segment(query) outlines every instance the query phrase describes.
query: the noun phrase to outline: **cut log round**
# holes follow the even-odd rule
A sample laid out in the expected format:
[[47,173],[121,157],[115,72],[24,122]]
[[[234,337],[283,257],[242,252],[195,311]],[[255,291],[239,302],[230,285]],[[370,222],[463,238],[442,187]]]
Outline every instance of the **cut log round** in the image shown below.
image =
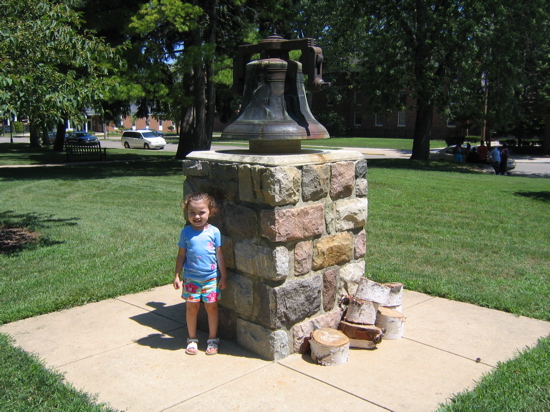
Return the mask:
[[384,330],[384,334],[383,339],[389,339],[387,340],[398,339],[403,336],[404,324],[405,318],[403,314],[392,309],[384,307],[379,307],[378,312],[376,323],[376,326]]
[[368,279],[368,278],[363,277],[360,281],[356,291],[355,296],[359,299],[376,302],[383,306],[398,306],[402,304],[403,284],[395,282],[381,284]]
[[322,365],[326,366],[343,364],[349,360],[349,354],[350,340],[345,334],[338,330],[330,328],[321,328],[312,332],[310,342],[312,360]]
[[345,316],[345,320],[352,323],[361,324],[369,324],[371,325],[375,323],[379,304],[374,302],[360,299],[354,296],[353,295],[350,299],[348,307]]
[[395,282],[387,283],[381,285],[389,289],[388,300],[383,306],[390,307],[402,306],[402,301],[404,286],[403,284]]
[[360,281],[356,290],[355,297],[362,300],[375,302],[384,305],[388,301],[390,289],[384,286],[365,277],[362,277]]
[[375,325],[362,325],[350,323],[342,320],[339,327],[344,334],[350,338],[350,347],[372,349],[376,348],[376,346],[382,339],[383,335],[383,331]]
[[393,310],[394,310],[398,312],[403,313],[403,310],[402,305],[398,305],[400,306],[382,306]]

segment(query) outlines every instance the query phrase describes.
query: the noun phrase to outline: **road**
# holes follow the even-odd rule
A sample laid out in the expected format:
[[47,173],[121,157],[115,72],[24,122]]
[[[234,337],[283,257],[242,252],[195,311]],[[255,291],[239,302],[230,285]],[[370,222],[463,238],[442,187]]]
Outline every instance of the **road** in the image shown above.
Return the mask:
[[[516,169],[512,170],[512,175],[517,176],[522,176],[550,178],[550,156],[539,157],[520,155],[511,156],[516,160]],[[368,159],[395,158],[408,158],[411,152],[407,150],[377,149],[370,148],[341,148],[344,150],[360,151]],[[213,143],[211,150],[221,150],[242,149],[248,147],[241,145],[214,144]],[[121,149],[122,147],[120,140],[108,139],[101,139],[102,146],[108,148],[116,148]],[[167,144],[163,151],[177,152],[177,144]],[[15,143],[28,143],[28,137],[13,138]],[[0,143],[9,143],[9,137],[0,137]]]

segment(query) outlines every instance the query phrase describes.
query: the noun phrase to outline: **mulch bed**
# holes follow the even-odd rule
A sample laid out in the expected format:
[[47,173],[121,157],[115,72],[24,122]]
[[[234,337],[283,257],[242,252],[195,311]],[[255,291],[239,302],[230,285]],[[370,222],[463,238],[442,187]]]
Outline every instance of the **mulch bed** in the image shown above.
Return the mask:
[[0,254],[5,254],[19,250],[26,245],[37,243],[40,237],[39,233],[33,231],[26,228],[18,227],[6,227],[0,225]]

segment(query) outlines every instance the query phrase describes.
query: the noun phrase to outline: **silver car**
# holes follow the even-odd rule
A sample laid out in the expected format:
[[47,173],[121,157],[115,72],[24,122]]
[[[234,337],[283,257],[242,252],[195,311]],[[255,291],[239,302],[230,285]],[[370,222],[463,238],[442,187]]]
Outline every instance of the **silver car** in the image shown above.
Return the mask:
[[155,149],[162,149],[166,146],[166,142],[164,138],[160,137],[155,133],[151,131],[126,131],[122,133],[121,141],[122,145],[126,148],[132,148]]

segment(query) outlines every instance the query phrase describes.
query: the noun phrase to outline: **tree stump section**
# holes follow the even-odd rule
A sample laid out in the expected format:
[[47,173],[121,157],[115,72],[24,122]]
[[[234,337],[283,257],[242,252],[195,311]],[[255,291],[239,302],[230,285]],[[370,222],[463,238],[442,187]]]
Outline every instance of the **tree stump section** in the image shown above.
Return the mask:
[[359,299],[376,302],[383,306],[388,306],[393,307],[402,305],[403,284],[395,282],[381,284],[368,279],[369,278],[362,278],[356,290],[355,296]]
[[377,344],[381,342],[383,335],[383,331],[379,328],[373,325],[359,325],[350,323],[345,321],[341,321],[339,328],[350,340],[350,347],[354,348],[375,349]]
[[311,349],[311,356],[312,360],[319,364],[327,366],[343,364],[349,360],[349,354],[350,340],[344,333],[338,330],[330,328],[321,328],[312,332],[311,337],[309,341]]
[[403,336],[404,322],[405,318],[403,314],[395,310],[384,307],[379,307],[378,314],[376,322],[376,326],[384,330],[384,334],[383,339],[392,340],[401,338]]
[[354,296],[349,298],[349,304],[344,318],[348,322],[359,324],[368,324],[373,325],[376,320],[379,304],[375,302],[360,299]]

